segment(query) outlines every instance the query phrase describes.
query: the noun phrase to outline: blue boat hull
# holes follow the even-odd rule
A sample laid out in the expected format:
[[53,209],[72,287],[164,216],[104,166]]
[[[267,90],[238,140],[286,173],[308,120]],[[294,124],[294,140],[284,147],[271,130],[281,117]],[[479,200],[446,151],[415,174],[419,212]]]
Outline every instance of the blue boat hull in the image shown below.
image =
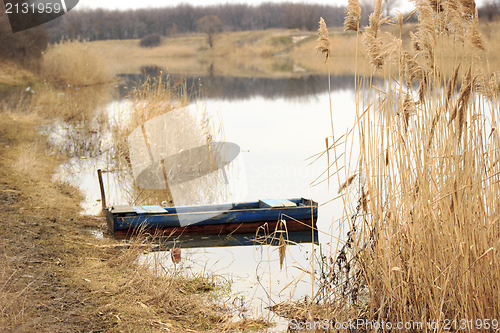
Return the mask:
[[[267,228],[271,232],[278,227],[290,231],[303,231],[316,228],[317,212],[317,203],[311,200],[301,198],[276,201],[276,205],[271,204],[267,201],[262,201],[232,204],[202,206],[158,207],[153,213],[141,208],[130,207],[134,209],[106,209],[109,230],[115,234],[128,234],[143,228],[151,232],[176,235],[183,234],[207,234],[207,235],[236,233],[240,234],[247,233],[254,233],[260,228]],[[280,206],[281,202],[285,202],[290,206]]]

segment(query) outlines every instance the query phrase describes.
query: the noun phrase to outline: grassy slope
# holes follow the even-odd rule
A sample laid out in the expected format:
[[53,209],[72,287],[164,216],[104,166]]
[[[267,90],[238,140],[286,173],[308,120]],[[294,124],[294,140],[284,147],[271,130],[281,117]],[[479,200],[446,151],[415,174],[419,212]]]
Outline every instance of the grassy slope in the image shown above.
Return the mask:
[[[90,47],[100,51],[110,60],[113,73],[139,73],[142,66],[159,66],[169,73],[182,74],[207,74],[239,76],[278,77],[288,77],[305,73],[312,74],[327,73],[327,68],[322,57],[314,51],[317,37],[315,32],[292,30],[267,30],[259,31],[227,32],[216,35],[213,49],[209,48],[205,36],[201,34],[180,35],[175,37],[164,38],[161,45],[155,48],[140,48],[138,40],[122,40],[98,41],[90,43]],[[333,52],[331,66],[332,73],[340,75],[353,75],[356,44],[356,36],[353,32],[346,33],[338,28],[330,30]],[[493,33],[500,27],[500,23],[482,23],[481,30],[489,45],[488,56],[492,70],[500,70],[500,61],[498,49],[500,35]],[[358,70],[362,74],[371,75],[371,70],[364,58],[365,51],[360,47]],[[415,30],[415,25],[407,25],[402,38],[407,45],[411,40],[409,32]],[[397,28],[387,26],[383,29],[389,30]],[[446,49],[446,45],[441,46]]]
[[[315,33],[285,30],[271,30],[267,31],[258,31],[227,33],[223,33],[216,36],[213,50],[208,47],[205,36],[201,34],[184,35],[170,38],[164,38],[161,45],[155,48],[139,48],[137,40],[105,41],[98,41],[90,44],[103,52],[113,64],[112,70],[116,73],[140,73],[140,67],[147,65],[156,65],[165,69],[170,73],[187,74],[207,74],[211,71],[217,75],[254,76],[292,76],[293,65],[288,58],[283,56],[297,44],[292,41],[293,36],[304,36],[314,40]],[[314,58],[315,54],[311,51],[310,56]]]

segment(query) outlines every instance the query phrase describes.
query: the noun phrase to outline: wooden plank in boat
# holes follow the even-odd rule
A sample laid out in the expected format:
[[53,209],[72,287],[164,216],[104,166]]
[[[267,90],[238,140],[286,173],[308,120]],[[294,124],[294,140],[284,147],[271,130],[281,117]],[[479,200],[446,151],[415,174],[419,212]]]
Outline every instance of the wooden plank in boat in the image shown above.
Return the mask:
[[289,200],[283,199],[261,199],[263,200],[259,200],[260,204],[259,206],[262,208],[271,208],[290,207],[295,207],[298,205],[297,204]]
[[167,213],[168,211],[162,207],[158,205],[145,205],[143,206],[134,206],[133,208],[137,214],[160,214]]
[[112,207],[110,212],[113,214],[134,213],[137,211],[133,208],[133,207],[125,205],[117,205]]

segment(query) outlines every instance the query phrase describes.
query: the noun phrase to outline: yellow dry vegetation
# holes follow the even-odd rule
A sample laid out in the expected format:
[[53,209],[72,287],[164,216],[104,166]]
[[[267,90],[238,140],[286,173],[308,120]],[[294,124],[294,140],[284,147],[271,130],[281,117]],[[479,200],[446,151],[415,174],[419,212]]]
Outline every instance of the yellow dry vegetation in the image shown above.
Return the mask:
[[2,60],[0,63],[0,87],[15,86],[27,85],[31,82],[35,82],[37,78],[32,72],[24,68],[18,64],[7,60]]
[[[351,49],[358,49],[369,62],[371,74],[367,78],[360,68],[353,67],[357,80],[353,127],[345,133],[332,132],[325,142],[341,141],[324,152],[330,156],[332,181],[338,181],[338,198],[344,206],[341,225],[349,231],[336,254],[322,262],[328,266],[323,275],[315,275],[322,285],[316,302],[293,302],[274,307],[275,311],[286,317],[299,319],[320,318],[340,322],[360,321],[368,325],[357,326],[361,330],[372,331],[374,323],[382,324],[381,329],[391,330],[390,325],[409,323],[408,330],[427,332],[444,330],[460,326],[467,331],[489,330],[498,331],[500,307],[500,194],[499,75],[491,71],[498,68],[497,37],[492,32],[499,23],[482,25],[483,36],[478,33],[480,29],[472,2],[444,2],[440,11],[426,1],[416,2],[419,22],[408,30],[403,24],[384,28],[381,16],[382,0],[377,0],[374,13],[370,17],[370,27],[359,34],[355,23]],[[330,110],[333,125],[337,111],[333,104]],[[359,145],[359,154],[350,152],[351,144]],[[329,44],[322,40],[319,46],[326,52]],[[335,49],[327,62],[336,62]],[[410,30],[410,40],[403,39]]]
[[55,83],[76,86],[86,86],[97,85],[112,82],[114,78],[104,55],[99,49],[89,47],[89,43],[84,41],[74,40],[72,41],[64,40],[56,44],[52,45],[44,52],[41,67],[40,74],[43,79]]
[[[112,73],[141,73],[141,68],[148,66],[157,66],[169,73],[187,75],[205,75],[210,74],[232,76],[281,77],[290,77],[294,75],[328,73],[322,57],[315,51],[316,33],[305,31],[273,29],[262,31],[224,32],[216,35],[213,49],[209,47],[204,34],[189,34],[163,38],[160,46],[153,48],[140,48],[138,40],[123,40],[97,41],[89,43],[88,48],[101,52],[108,62],[108,67]],[[355,66],[356,44],[356,33],[345,32],[340,28],[330,29],[330,36],[333,46],[332,60],[329,65],[331,73],[337,75],[353,75]],[[491,71],[500,70],[499,35],[494,33],[500,26],[498,22],[486,22],[480,24],[480,30],[487,45],[487,55]],[[367,61],[364,45],[358,44],[357,68],[361,75],[373,75]],[[447,57],[462,57],[468,51],[455,43],[455,54],[449,54],[450,45],[443,41],[437,44],[437,48],[443,52],[443,61],[448,64]],[[402,45],[408,46],[411,42],[411,31],[415,31],[417,24],[405,24],[401,32]],[[381,38],[387,42],[397,26],[381,26]],[[400,36],[398,30],[395,35]]]

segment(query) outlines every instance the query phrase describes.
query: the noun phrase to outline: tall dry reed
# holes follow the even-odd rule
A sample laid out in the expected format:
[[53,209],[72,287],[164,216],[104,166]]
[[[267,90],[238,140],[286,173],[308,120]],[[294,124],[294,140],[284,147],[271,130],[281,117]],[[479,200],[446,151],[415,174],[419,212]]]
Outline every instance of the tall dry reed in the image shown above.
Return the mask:
[[[497,331],[500,309],[500,139],[497,128],[500,111],[498,100],[498,77],[483,72],[486,45],[479,33],[474,1],[430,1],[415,0],[418,24],[409,49],[402,48],[401,34],[380,41],[381,25],[388,19],[381,17],[380,0],[376,4],[363,38],[374,71],[384,75],[384,81],[377,84],[373,78],[356,77],[359,82],[371,82],[357,87],[357,115],[352,133],[356,133],[360,148],[357,166],[340,186],[344,198],[358,198],[355,207],[345,207],[343,222],[350,227],[347,239],[322,274],[322,287],[316,297],[329,310],[321,314],[335,321],[362,319],[366,322],[415,323],[414,331],[477,330]],[[441,52],[443,45],[454,46]]]

